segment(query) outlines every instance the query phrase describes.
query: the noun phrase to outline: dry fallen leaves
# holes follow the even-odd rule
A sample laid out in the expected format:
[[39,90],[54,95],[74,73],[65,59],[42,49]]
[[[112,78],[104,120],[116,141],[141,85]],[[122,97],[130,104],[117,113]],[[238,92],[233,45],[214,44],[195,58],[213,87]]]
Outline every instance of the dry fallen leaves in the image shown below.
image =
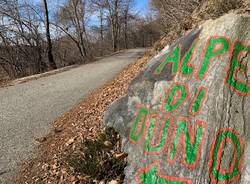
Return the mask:
[[104,144],[106,147],[112,147],[113,146],[111,142],[109,141],[105,141]]
[[109,184],[119,184],[119,182],[115,180],[113,180],[108,183]]
[[68,140],[65,145],[68,146],[73,144],[75,140],[75,138],[72,138]]
[[[102,87],[92,92],[71,110],[60,117],[54,122],[51,130],[44,141],[40,142],[38,150],[37,157],[31,160],[25,162],[17,176],[16,183],[24,184],[41,183],[58,183],[62,184],[75,183],[89,183],[92,177],[85,175],[81,175],[75,172],[73,168],[65,164],[64,159],[67,154],[77,149],[80,142],[87,139],[91,140],[95,140],[99,131],[100,134],[100,124],[103,118],[104,113],[110,104],[117,99],[125,95],[129,84],[132,80],[141,70],[147,63],[152,54],[151,52],[147,52],[144,57],[140,59],[136,62],[128,66],[123,70],[112,80],[108,82]],[[126,156],[122,153],[113,151],[112,153],[116,158],[121,159]],[[113,184],[118,184],[117,178],[108,183]],[[107,141],[107,146],[111,146]],[[91,183],[95,183],[93,178]],[[101,183],[103,181],[97,181],[97,183]]]
[[115,158],[119,159],[123,159],[128,156],[127,155],[126,153],[117,153],[119,154],[115,154]]

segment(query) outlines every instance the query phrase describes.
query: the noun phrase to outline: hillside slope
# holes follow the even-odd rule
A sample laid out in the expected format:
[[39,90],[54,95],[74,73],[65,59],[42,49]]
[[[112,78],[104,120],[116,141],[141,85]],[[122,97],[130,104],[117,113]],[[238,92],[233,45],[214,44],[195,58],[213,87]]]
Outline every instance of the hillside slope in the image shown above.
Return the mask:
[[[250,4],[249,0],[240,1],[230,0],[205,0],[192,14],[192,15],[177,26],[175,30],[171,31],[155,44],[154,48],[135,64],[128,67],[124,70],[113,80],[108,83],[103,87],[93,92],[76,107],[57,120],[54,124],[50,134],[42,140],[39,150],[39,154],[37,158],[27,162],[19,174],[18,183],[70,183],[98,183],[103,184],[107,182],[114,184],[123,182],[124,177],[123,170],[126,165],[126,156],[122,153],[120,136],[115,133],[101,128],[103,114],[108,107],[117,99],[127,94],[128,85],[132,80],[141,70],[153,56],[166,46],[182,35],[184,35],[192,29],[200,25],[205,21],[209,19],[214,19],[230,12],[241,14],[249,14],[250,10]],[[97,152],[95,159],[91,159],[85,149],[93,149]],[[82,166],[88,165],[90,169],[86,171]],[[88,171],[94,169],[94,173]],[[91,145],[98,145],[92,148]],[[109,173],[113,169],[114,171]]]

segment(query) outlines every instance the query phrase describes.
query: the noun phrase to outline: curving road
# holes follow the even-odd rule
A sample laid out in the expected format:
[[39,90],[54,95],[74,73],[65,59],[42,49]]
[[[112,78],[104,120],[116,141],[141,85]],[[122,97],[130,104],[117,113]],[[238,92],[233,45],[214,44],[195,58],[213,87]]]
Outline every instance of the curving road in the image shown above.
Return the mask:
[[123,68],[127,65],[135,61],[138,57],[143,55],[145,49],[133,49],[103,59],[91,64],[84,65],[64,72],[13,86],[0,89],[0,183],[12,183],[11,181],[21,161],[30,157],[35,144],[34,139],[45,135],[48,131],[49,126],[51,122],[63,113],[67,111],[88,93],[116,75]]

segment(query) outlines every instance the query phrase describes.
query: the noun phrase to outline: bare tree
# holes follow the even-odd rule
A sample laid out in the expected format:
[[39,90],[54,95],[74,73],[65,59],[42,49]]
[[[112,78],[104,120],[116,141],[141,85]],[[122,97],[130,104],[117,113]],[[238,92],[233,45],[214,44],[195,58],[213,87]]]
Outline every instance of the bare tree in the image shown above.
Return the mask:
[[77,46],[84,62],[87,60],[85,59],[92,58],[91,53],[88,52],[89,48],[89,44],[88,36],[86,30],[86,4],[87,4],[86,0],[68,0],[65,5],[65,6],[60,9],[57,14],[58,24],[53,24],[58,27],[68,36],[72,39]]
[[0,0],[1,5],[0,8],[0,58],[0,63],[2,67],[6,70],[10,77],[14,78],[28,75],[45,71],[46,65],[42,58],[43,52],[42,46],[43,42],[42,37],[39,31],[39,27],[41,24],[40,18],[37,12],[32,15],[32,17],[30,13],[34,8],[24,2],[19,2],[15,0],[9,1]]
[[177,0],[179,1],[173,0],[151,0],[151,4],[158,12],[159,20],[160,20],[165,32],[168,32],[173,26],[177,26],[188,16],[192,13],[197,6],[199,6],[201,0]]
[[43,0],[44,9],[45,21],[46,33],[48,48],[48,60],[51,68],[56,69],[57,67],[53,57],[52,50],[52,45],[50,33],[50,26],[49,15],[47,3],[47,0]]
[[[67,0],[55,3],[53,2],[54,11],[49,12],[48,7],[48,1],[44,0],[40,3],[32,0],[0,0],[0,65],[8,74],[12,78],[16,78],[43,72],[53,69],[77,63],[83,63],[91,61],[92,56],[98,56],[111,53],[120,49],[145,46],[146,47],[151,46],[159,37],[159,32],[156,25],[153,20],[146,20],[132,11],[133,0]],[[93,14],[99,21],[93,24]],[[53,39],[51,34],[53,30]]]
[[128,27],[129,15],[130,17],[129,11],[131,10],[131,6],[133,2],[133,0],[126,0],[125,2],[124,11],[123,9],[124,24],[124,45],[127,50],[128,48]]
[[[107,9],[106,10],[106,15],[110,29],[111,36],[112,40],[112,44],[113,50],[114,52],[118,50],[120,46],[119,42],[121,37],[123,38],[124,47],[128,49],[128,24],[131,8],[131,6],[133,2],[133,0],[92,0],[91,2],[97,6],[97,9],[101,10],[103,14],[103,8]],[[103,30],[102,28],[101,26],[101,30]],[[120,34],[123,33],[123,35]]]
[[107,7],[109,13],[109,17],[108,15],[111,31],[112,37],[112,42],[113,50],[115,53],[118,49],[118,42],[119,24],[119,9],[121,4],[121,0],[105,0],[105,4]]

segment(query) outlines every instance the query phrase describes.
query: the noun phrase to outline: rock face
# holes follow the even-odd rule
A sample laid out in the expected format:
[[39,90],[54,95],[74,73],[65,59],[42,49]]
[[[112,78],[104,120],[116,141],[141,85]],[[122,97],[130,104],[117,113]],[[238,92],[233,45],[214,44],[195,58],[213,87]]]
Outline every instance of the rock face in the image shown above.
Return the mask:
[[173,44],[167,47],[157,56],[148,65],[130,85],[128,95],[113,103],[105,115],[104,121],[107,126],[112,126],[122,135],[124,151],[128,153],[128,165],[125,171],[126,177],[124,183],[133,184],[172,184],[244,183],[250,184],[250,84],[249,80],[250,72],[248,68],[250,64],[250,17],[228,14],[216,20],[209,20],[200,27],[179,39]]

